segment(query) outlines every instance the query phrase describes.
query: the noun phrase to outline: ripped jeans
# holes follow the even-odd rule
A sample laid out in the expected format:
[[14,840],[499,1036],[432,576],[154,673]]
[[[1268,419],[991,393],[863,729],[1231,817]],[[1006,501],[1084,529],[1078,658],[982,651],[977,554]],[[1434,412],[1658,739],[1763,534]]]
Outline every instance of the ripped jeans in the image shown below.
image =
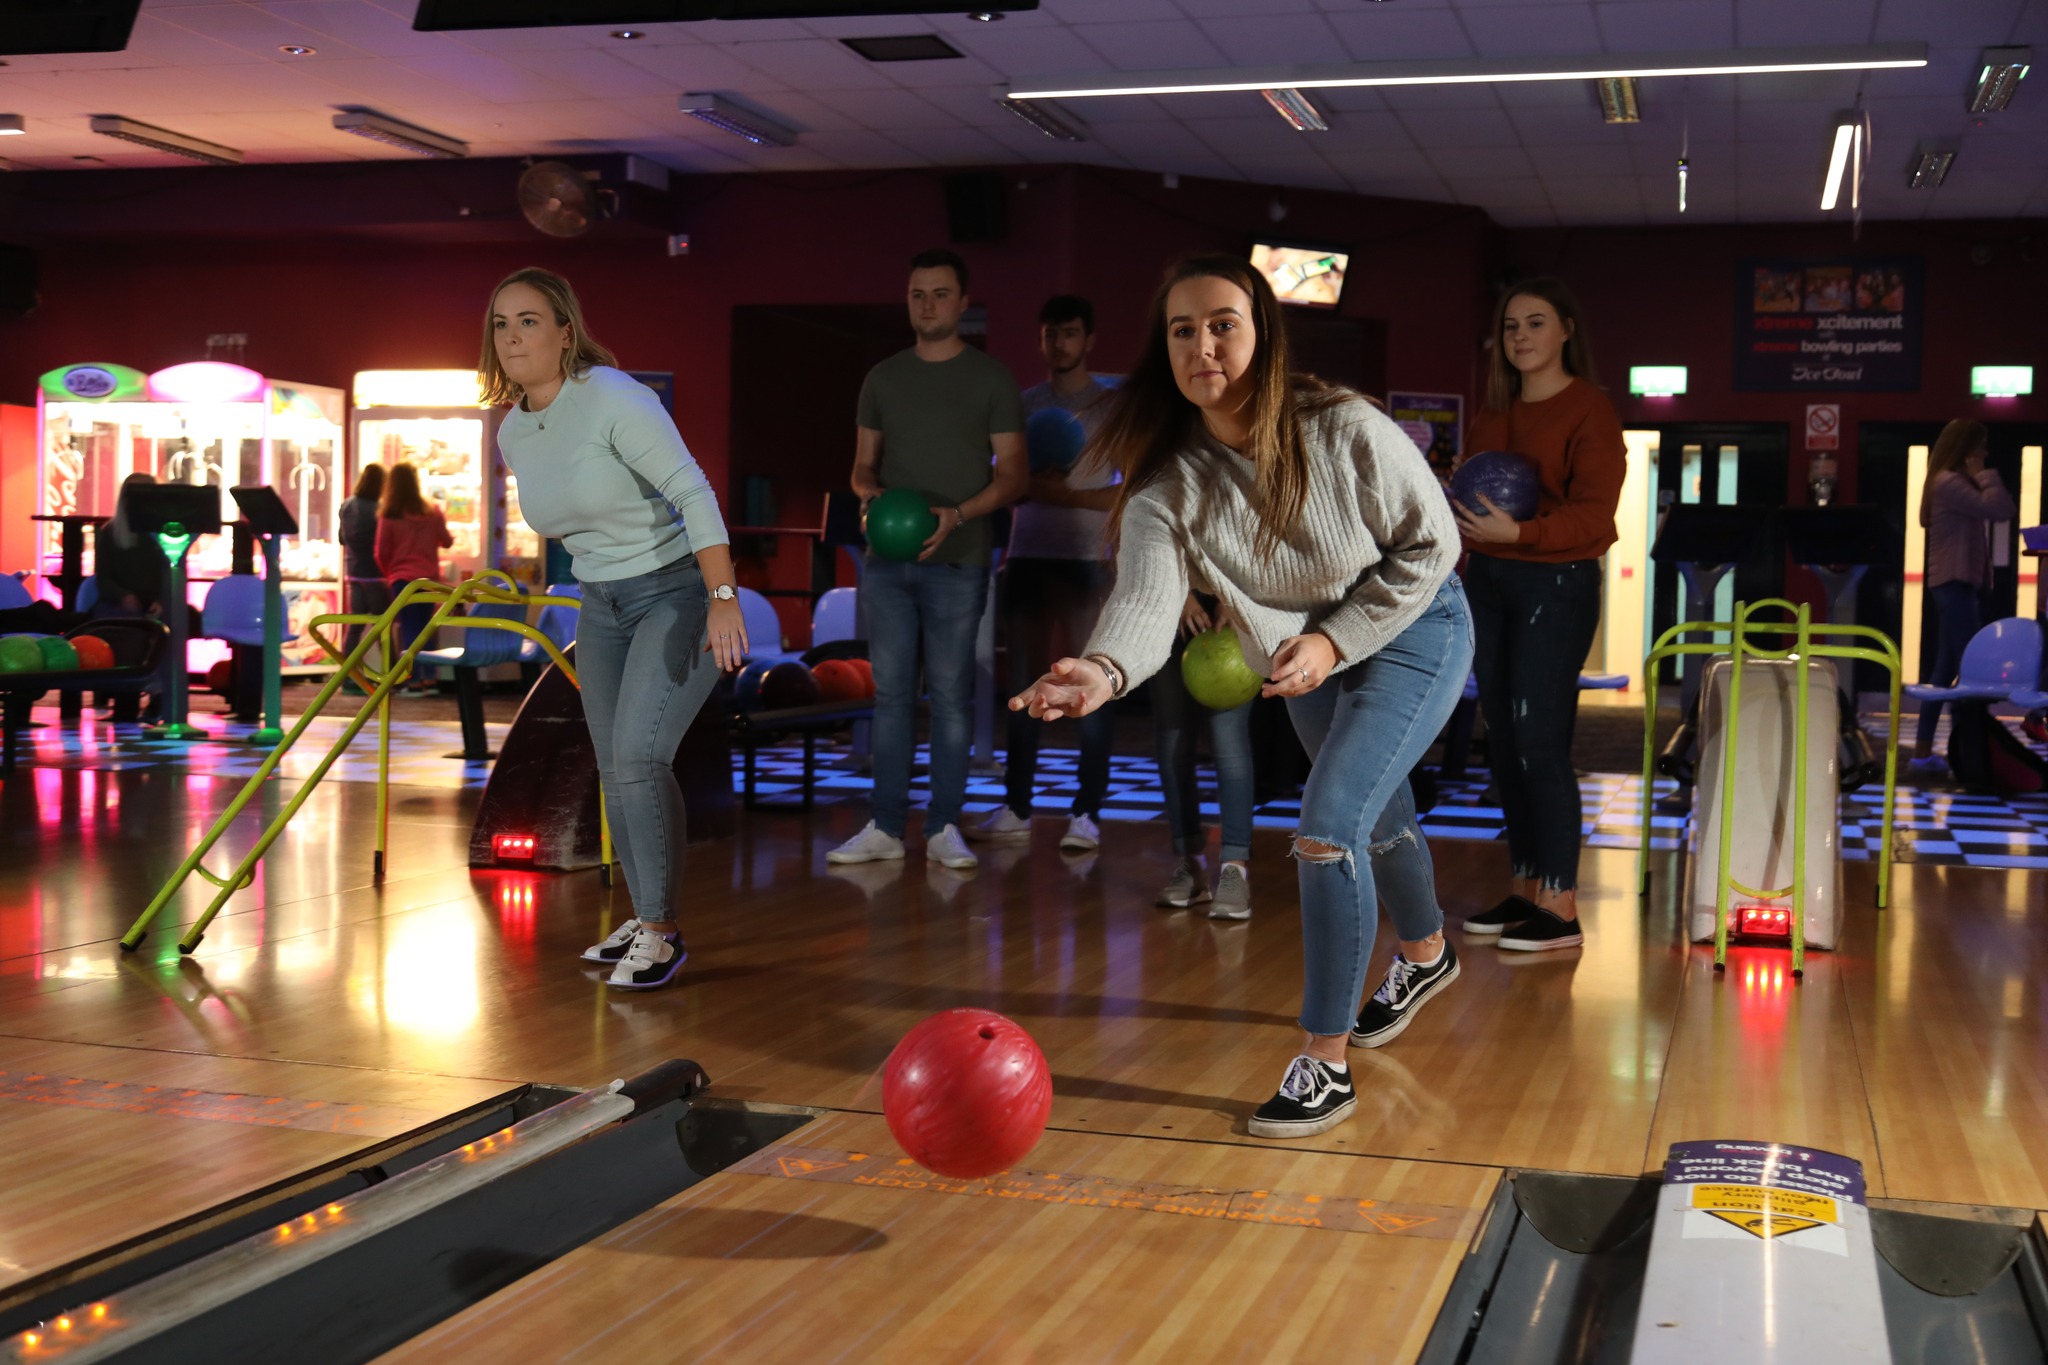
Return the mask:
[[1583,830],[1580,792],[1571,754],[1578,703],[1578,678],[1600,621],[1602,572],[1599,559],[1546,563],[1510,560],[1474,553],[1468,559],[1465,581],[1471,604],[1476,648],[1474,663],[1493,776],[1499,791],[1513,876],[1538,878],[1545,890],[1575,890]]
[[[1311,1034],[1328,1036],[1349,1032],[1362,1000],[1382,896],[1401,940],[1425,939],[1442,928],[1429,852],[1415,818],[1407,777],[1444,725],[1460,696],[1473,658],[1470,617],[1460,583],[1450,578],[1424,613],[1373,656],[1334,675],[1313,693],[1288,700],[1290,719],[1315,762],[1303,793],[1295,848],[1304,934],[1304,990],[1300,1025]],[[1304,840],[1343,850],[1336,858],[1311,858],[1300,850]]]

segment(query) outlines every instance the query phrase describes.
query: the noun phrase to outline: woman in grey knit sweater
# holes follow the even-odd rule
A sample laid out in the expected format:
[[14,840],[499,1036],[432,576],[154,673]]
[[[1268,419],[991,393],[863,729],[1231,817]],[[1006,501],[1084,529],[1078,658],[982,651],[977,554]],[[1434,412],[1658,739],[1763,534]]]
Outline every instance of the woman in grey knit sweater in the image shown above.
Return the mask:
[[[1249,1132],[1264,1137],[1306,1137],[1338,1125],[1356,1106],[1345,1046],[1379,1046],[1401,1033],[1424,1001],[1457,977],[1457,958],[1443,935],[1428,851],[1413,816],[1406,780],[1459,699],[1472,656],[1469,614],[1453,571],[1460,540],[1449,506],[1418,449],[1387,417],[1358,395],[1289,373],[1285,323],[1269,285],[1240,258],[1210,255],[1176,265],[1155,299],[1146,347],[1097,441],[1124,478],[1111,529],[1118,546],[1116,585],[1083,657],[1063,659],[1010,705],[1046,719],[1086,714],[1156,672],[1168,658],[1182,603],[1191,587],[1216,595],[1237,631],[1246,660],[1269,679],[1261,695],[1282,697],[1314,763],[1292,849],[1297,860],[1306,958],[1301,1042],[1276,1094],[1251,1117]],[[1385,982],[1359,1009],[1382,898],[1402,943]]]

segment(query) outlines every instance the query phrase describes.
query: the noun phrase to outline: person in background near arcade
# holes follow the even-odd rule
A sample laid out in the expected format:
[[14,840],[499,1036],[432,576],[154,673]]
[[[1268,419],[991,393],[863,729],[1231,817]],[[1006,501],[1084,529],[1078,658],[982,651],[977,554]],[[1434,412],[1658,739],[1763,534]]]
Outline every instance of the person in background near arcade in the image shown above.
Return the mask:
[[525,267],[495,288],[485,317],[480,376],[485,402],[511,405],[497,439],[518,484],[522,514],[536,533],[564,541],[582,589],[574,664],[603,790],[606,815],[636,914],[580,956],[611,967],[609,986],[650,990],[673,981],[688,956],[676,919],[685,839],[683,796],[675,774],[675,753],[722,671],[737,670],[749,649],[724,523],[712,488],[656,393],[617,368],[613,354],[591,337],[570,282],[548,270]]
[[1519,523],[1487,498],[1482,513],[1454,506],[1469,555],[1462,579],[1471,603],[1476,648],[1474,662],[1494,779],[1499,789],[1511,862],[1511,893],[1495,907],[1463,921],[1469,937],[1495,937],[1503,950],[1534,951],[1572,947],[1584,942],[1575,897],[1582,835],[1580,795],[1571,756],[1580,671],[1600,622],[1602,554],[1616,541],[1615,514],[1627,465],[1621,427],[1612,405],[1594,382],[1590,344],[1579,308],[1562,281],[1539,277],[1510,286],[1497,303],[1485,403],[1468,428],[1466,451],[1506,450],[1533,464],[1541,483],[1537,513]]
[[[1929,680],[1942,687],[1955,683],[1963,652],[1988,615],[1992,565],[1991,542],[1993,524],[2012,521],[2017,515],[2017,504],[1998,473],[1987,467],[1988,431],[1982,422],[1955,419],[1946,425],[1932,448],[1918,512],[1920,525],[1926,528],[1925,593],[1935,610],[1938,649]],[[1921,704],[1911,767],[1921,771],[1938,770],[1945,766],[1932,750],[1943,702],[1934,701]]]

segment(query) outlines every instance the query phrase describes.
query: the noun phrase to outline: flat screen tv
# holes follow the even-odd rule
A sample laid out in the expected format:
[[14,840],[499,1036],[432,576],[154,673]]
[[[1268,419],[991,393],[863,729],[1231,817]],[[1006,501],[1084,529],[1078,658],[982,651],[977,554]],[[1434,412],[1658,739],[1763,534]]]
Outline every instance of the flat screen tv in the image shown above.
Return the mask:
[[1341,300],[1349,257],[1349,252],[1328,247],[1262,242],[1252,246],[1251,263],[1268,280],[1281,303],[1302,306],[1335,309]]

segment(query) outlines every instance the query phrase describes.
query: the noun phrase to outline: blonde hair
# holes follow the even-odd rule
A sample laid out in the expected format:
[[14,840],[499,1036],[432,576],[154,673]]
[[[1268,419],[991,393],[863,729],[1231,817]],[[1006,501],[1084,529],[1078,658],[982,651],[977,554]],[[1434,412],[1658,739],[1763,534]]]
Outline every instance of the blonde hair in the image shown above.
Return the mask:
[[1944,473],[1961,470],[1970,455],[1988,446],[1988,430],[1984,423],[1975,420],[1959,419],[1948,422],[1939,435],[1929,456],[1919,509],[1919,522],[1923,527],[1929,524],[1930,498],[1936,479]]
[[493,332],[493,313],[496,299],[503,290],[515,284],[529,285],[543,295],[557,325],[570,328],[570,346],[563,352],[561,374],[564,379],[580,376],[596,365],[617,367],[614,354],[591,336],[585,324],[580,304],[568,280],[545,268],[529,267],[512,272],[493,288],[485,311],[479,373],[481,401],[491,405],[514,405],[523,398],[524,388],[505,373],[496,351]]

